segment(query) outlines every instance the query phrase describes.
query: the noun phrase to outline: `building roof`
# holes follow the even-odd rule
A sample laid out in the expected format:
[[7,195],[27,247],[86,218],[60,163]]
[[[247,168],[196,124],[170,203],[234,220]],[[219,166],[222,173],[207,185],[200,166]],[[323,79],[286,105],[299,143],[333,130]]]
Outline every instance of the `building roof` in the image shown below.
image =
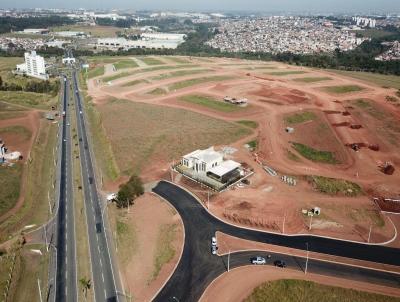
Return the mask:
[[209,170],[208,172],[210,172],[220,177],[236,169],[241,166],[241,164],[232,160],[226,160],[217,166]]
[[215,151],[213,147],[210,147],[210,148],[203,150],[197,150],[190,153],[184,156],[184,158],[195,158],[202,161],[207,163],[210,162],[214,161],[222,157],[222,154],[219,152]]

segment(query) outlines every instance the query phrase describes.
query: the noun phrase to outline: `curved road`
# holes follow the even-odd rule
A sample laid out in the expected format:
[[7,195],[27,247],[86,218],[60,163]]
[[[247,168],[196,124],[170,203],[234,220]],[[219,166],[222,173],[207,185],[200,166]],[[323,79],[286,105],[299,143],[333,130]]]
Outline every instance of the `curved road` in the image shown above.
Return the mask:
[[[337,240],[308,236],[288,236],[268,233],[236,227],[225,223],[217,219],[208,213],[191,194],[179,187],[168,182],[161,181],[152,191],[172,204],[181,216],[185,229],[185,239],[182,257],[174,273],[153,301],[198,301],[206,287],[217,277],[227,270],[227,256],[220,257],[211,254],[210,247],[210,238],[218,231],[240,238],[282,246],[305,250],[307,244],[310,251],[356,259],[395,265],[400,265],[399,249],[381,246],[371,246]],[[314,260],[308,260],[308,272],[329,275],[344,278],[369,282],[394,287],[400,287],[400,275],[360,268]],[[266,253],[254,252],[239,252],[230,254],[230,268],[251,264],[249,258]],[[284,259],[289,267],[301,270],[305,270],[305,258],[296,257],[271,253],[272,257],[271,262],[276,259]]]

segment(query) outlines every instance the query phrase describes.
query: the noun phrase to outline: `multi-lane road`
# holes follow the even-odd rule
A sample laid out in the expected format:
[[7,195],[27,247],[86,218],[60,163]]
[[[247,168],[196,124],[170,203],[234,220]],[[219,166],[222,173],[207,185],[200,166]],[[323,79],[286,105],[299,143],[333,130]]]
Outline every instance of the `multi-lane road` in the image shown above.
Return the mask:
[[[224,223],[208,213],[191,194],[177,186],[167,182],[162,181],[152,190],[157,194],[167,200],[176,208],[182,219],[185,230],[184,250],[180,261],[173,275],[156,297],[154,301],[197,301],[209,283],[228,269],[227,256],[219,257],[211,254],[210,238],[218,231],[240,238],[305,250],[307,246],[312,251],[351,258],[371,261],[395,265],[400,265],[399,249],[380,246],[372,246],[337,240],[308,236],[288,236],[266,233],[237,227]],[[396,287],[400,287],[400,275],[363,268],[358,268],[345,265],[314,260],[310,260],[308,264],[308,271],[316,273]],[[230,254],[230,264],[231,268],[250,264],[250,257],[266,254],[258,252],[242,252]],[[271,262],[277,259],[284,259],[290,268],[304,270],[306,259],[284,255],[272,254]]]
[[119,301],[117,287],[119,283],[117,279],[119,275],[114,273],[114,264],[111,258],[108,235],[106,231],[103,216],[106,209],[106,204],[102,203],[102,199],[99,196],[89,143],[86,124],[84,108],[82,104],[76,72],[74,70],[73,75],[73,87],[75,103],[75,111],[77,123],[77,131],[79,139],[79,154],[81,166],[85,205],[88,230],[87,228],[88,235],[93,283],[94,287],[95,301]]
[[69,83],[68,78],[64,76],[63,95],[63,99],[62,103],[63,112],[61,138],[61,154],[60,166],[61,170],[59,184],[59,195],[56,230],[56,245],[57,249],[56,266],[56,276],[55,301],[77,301],[77,283],[75,233],[74,206],[72,179],[72,164],[70,122],[70,114],[68,109],[69,95]]

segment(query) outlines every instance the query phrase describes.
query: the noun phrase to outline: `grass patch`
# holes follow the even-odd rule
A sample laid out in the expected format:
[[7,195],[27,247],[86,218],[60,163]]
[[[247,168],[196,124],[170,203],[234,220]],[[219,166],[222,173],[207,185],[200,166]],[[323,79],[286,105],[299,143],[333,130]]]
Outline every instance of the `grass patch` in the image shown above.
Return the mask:
[[301,160],[301,159],[298,155],[294,153],[289,150],[287,150],[287,156],[290,160],[298,162],[302,161]]
[[117,70],[129,68],[134,68],[138,67],[137,63],[134,60],[128,59],[124,60],[121,60],[113,64],[114,66]]
[[207,69],[200,69],[196,70],[181,70],[163,74],[156,76],[152,77],[151,80],[163,80],[172,78],[177,77],[185,76],[189,75],[193,75],[203,73],[210,72],[213,70]]
[[148,83],[148,81],[141,79],[139,80],[135,80],[127,82],[121,85],[121,87],[130,87],[135,86],[142,83]]
[[325,81],[327,81],[333,79],[329,77],[303,77],[305,78],[300,78],[292,79],[297,82],[307,83],[311,83]]
[[257,122],[250,120],[240,120],[235,122],[237,123],[244,126],[254,129],[258,128],[258,126],[259,126]]
[[90,80],[90,78],[98,77],[104,75],[105,69],[105,67],[103,66],[98,66],[93,68],[88,71],[87,76]]
[[152,275],[152,280],[154,280],[158,275],[163,265],[171,261],[175,254],[175,251],[172,245],[172,243],[175,237],[177,225],[175,224],[171,224],[165,226],[165,225],[160,228],[158,236],[156,245],[156,249],[154,263],[154,267]]
[[290,71],[283,71],[269,72],[265,74],[276,76],[279,76],[294,75],[307,73],[304,71],[292,70]]
[[86,25],[88,26],[82,25],[77,24],[75,25],[66,25],[54,27],[51,28],[51,31],[55,32],[60,31],[73,31],[86,32],[84,33],[89,34],[93,37],[105,38],[108,37],[117,37],[117,32],[121,32],[121,28],[112,26],[106,26],[98,25],[92,26]]
[[235,77],[229,76],[212,76],[210,77],[205,77],[190,79],[178,82],[172,83],[172,84],[168,86],[169,90],[170,91],[177,90],[192,86],[209,82],[212,82],[221,81],[233,79]]
[[49,109],[56,104],[58,96],[57,98],[49,94],[41,93],[28,92],[14,91],[0,91],[0,98],[2,101],[16,105],[38,109]]
[[193,68],[198,66],[196,65],[185,65],[181,66],[160,66],[135,70],[136,71],[118,73],[114,75],[106,77],[103,77],[101,81],[106,82],[110,81],[129,76],[139,74],[151,72],[161,70],[180,69],[181,68]]
[[315,189],[322,193],[331,195],[335,195],[339,194],[347,196],[354,197],[362,194],[362,188],[358,184],[346,180],[330,178],[321,176],[308,176],[308,181],[313,185]]
[[258,141],[257,140],[253,140],[248,142],[247,141],[247,145],[253,150],[254,150],[256,149],[258,145]]
[[178,57],[174,57],[168,56],[166,58],[171,61],[178,64],[188,64],[191,62],[183,58]]
[[339,94],[343,94],[347,93],[356,92],[364,90],[365,89],[357,85],[342,85],[340,86],[329,86],[321,88],[324,91],[330,93]]
[[4,240],[16,233],[20,229],[26,225],[33,224],[39,225],[49,219],[49,200],[54,201],[54,191],[52,187],[55,177],[55,167],[53,163],[55,153],[53,151],[57,142],[57,134],[58,126],[54,124],[42,120],[40,126],[35,142],[32,148],[30,156],[31,160],[28,160],[24,166],[25,171],[23,180],[26,184],[25,191],[25,202],[15,215],[10,217],[0,225],[0,241]]
[[329,151],[321,151],[300,143],[296,143],[292,142],[292,147],[301,155],[307,159],[311,160],[311,161],[324,163],[333,164],[338,164],[339,162],[335,157],[333,153]]
[[101,119],[105,129],[119,167],[125,174],[139,173],[143,167],[149,166],[153,157],[162,162],[169,162],[196,149],[202,149],[214,145],[229,144],[236,141],[244,136],[251,134],[251,130],[236,124],[223,121],[186,110],[120,100],[114,100],[95,108],[101,112]]
[[102,78],[102,81],[105,82],[110,82],[120,78],[126,77],[131,75],[135,73],[124,71],[126,72],[123,72],[110,76]]
[[154,95],[164,95],[168,93],[166,89],[162,88],[156,88],[152,90],[147,93],[147,94]]
[[13,167],[0,166],[0,189],[1,187],[0,194],[0,216],[4,214],[8,211],[13,208],[17,201],[20,195],[20,188],[22,177],[22,164],[15,164]]
[[0,112],[0,120],[3,120],[17,118],[18,118],[26,115],[25,114],[24,112],[13,111],[15,112]]
[[3,128],[0,128],[0,137],[6,134],[11,134],[18,135],[21,140],[25,141],[30,139],[32,134],[31,133],[28,129],[22,126],[17,125],[15,126],[11,126]]
[[137,59],[141,60],[143,62],[147,65],[161,65],[165,64],[165,63],[155,58],[151,57],[137,57]]
[[251,294],[243,302],[296,302],[300,301],[315,302],[335,302],[339,301],[344,302],[400,302],[400,298],[399,298],[372,293],[359,291],[353,289],[349,289],[324,285],[308,281],[286,279],[288,280],[279,280],[266,282],[255,288]]
[[315,120],[318,117],[312,112],[304,111],[306,112],[297,113],[289,116],[285,118],[286,123],[291,124],[296,124],[303,123],[309,121]]
[[134,254],[137,248],[136,229],[123,220],[125,219],[121,217],[117,217],[115,222],[116,238],[118,246],[118,252],[123,264],[127,264],[131,258],[132,254]]
[[212,97],[208,96],[196,95],[187,95],[180,98],[182,101],[202,106],[218,111],[225,112],[234,112],[243,109],[243,108],[223,101],[217,100]]

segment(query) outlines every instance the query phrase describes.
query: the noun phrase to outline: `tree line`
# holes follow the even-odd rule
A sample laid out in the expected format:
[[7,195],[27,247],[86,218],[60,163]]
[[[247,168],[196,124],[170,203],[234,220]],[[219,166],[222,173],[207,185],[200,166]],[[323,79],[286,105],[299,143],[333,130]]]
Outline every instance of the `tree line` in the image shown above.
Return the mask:
[[33,16],[20,18],[11,17],[7,16],[8,17],[0,17],[0,34],[4,33],[8,33],[12,31],[21,31],[27,28],[47,28],[53,26],[59,26],[69,24],[73,24],[74,22],[73,20],[67,17],[52,15],[54,16],[36,17],[31,17]]
[[28,81],[23,85],[18,84],[13,82],[4,82],[1,76],[0,77],[0,90],[3,91],[20,91],[40,93],[47,93],[51,94],[55,96],[58,92],[60,87],[60,85],[59,81],[33,81],[35,80]]

